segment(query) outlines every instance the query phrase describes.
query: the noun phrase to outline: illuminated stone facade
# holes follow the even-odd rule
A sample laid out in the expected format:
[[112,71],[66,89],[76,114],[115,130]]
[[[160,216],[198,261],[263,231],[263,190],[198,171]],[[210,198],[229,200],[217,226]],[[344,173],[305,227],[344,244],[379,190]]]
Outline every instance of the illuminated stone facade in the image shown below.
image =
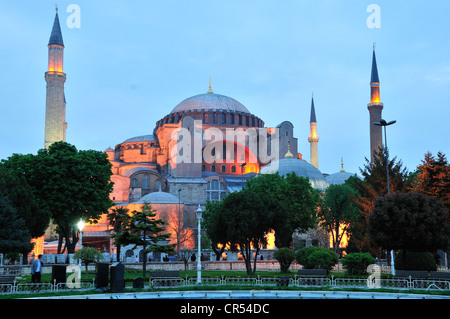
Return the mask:
[[[296,158],[302,158],[297,151],[297,139],[293,135],[293,124],[286,121],[274,128],[266,128],[262,120],[248,111],[246,107],[233,98],[214,93],[211,88],[205,93],[188,98],[176,105],[169,114],[157,122],[152,134],[130,138],[105,151],[112,164],[114,188],[110,198],[118,205],[125,206],[131,210],[142,205],[144,199],[150,194],[161,192],[170,194],[179,200],[179,203],[150,203],[158,207],[158,211],[173,211],[173,205],[182,210],[183,226],[188,229],[196,228],[195,211],[200,203],[203,207],[207,200],[221,200],[227,193],[240,190],[244,184],[246,179],[257,174],[266,163],[261,161],[258,155],[261,138],[267,144],[273,137],[277,142],[276,158],[286,153],[289,145]],[[193,134],[188,135],[189,142],[188,147],[192,152],[191,161],[178,161],[180,154],[187,149],[181,150],[180,136],[183,129]],[[222,137],[209,139],[204,137],[211,131],[218,133]],[[253,147],[249,146],[254,136],[250,132],[259,134]],[[102,226],[107,230],[106,219],[103,223],[86,228]],[[187,241],[187,247],[194,246],[194,241]],[[228,134],[238,132],[243,133],[238,137]],[[201,138],[196,142],[194,134]]]
[[[324,190],[328,185],[318,169],[317,134],[314,100],[312,102],[309,140],[311,149],[310,164],[304,162],[298,150],[298,140],[293,134],[294,125],[289,121],[285,121],[275,127],[265,127],[263,120],[251,112],[242,104],[233,98],[212,92],[211,83],[207,92],[190,97],[180,102],[165,116],[156,122],[153,131],[146,135],[129,138],[105,151],[112,165],[114,188],[110,196],[116,206],[126,207],[131,211],[140,209],[144,202],[148,201],[157,212],[157,217],[165,220],[168,230],[172,234],[171,243],[177,243],[177,232],[181,231],[189,238],[180,243],[188,248],[194,248],[197,223],[195,216],[195,211],[200,203],[203,208],[207,200],[215,201],[220,200],[228,193],[241,190],[247,179],[261,172],[271,172],[275,165],[283,170],[295,171],[301,176],[310,178],[314,187]],[[64,84],[67,76],[63,71],[63,55],[64,47],[57,12],[48,46],[49,50],[48,69],[45,75],[47,86],[45,148],[57,141],[65,141],[67,124],[65,116],[66,104],[64,93]],[[112,228],[104,214],[97,224],[84,226],[83,243],[114,253],[114,248],[109,237]],[[372,123],[381,116],[382,105],[379,101],[379,83],[372,81],[372,100],[369,108]],[[371,127],[371,148],[381,144],[381,128]],[[270,153],[272,166],[264,156]],[[176,230],[177,225],[182,225],[182,230]],[[186,160],[186,154],[190,154],[190,160]],[[214,134],[222,136],[217,139]]]

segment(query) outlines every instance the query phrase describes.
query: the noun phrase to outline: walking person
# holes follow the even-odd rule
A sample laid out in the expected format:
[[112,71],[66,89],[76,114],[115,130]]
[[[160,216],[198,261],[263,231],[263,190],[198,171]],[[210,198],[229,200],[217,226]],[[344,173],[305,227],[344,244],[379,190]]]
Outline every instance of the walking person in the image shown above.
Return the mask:
[[[42,269],[44,265],[42,261],[42,254],[40,254],[37,259],[34,260],[31,266],[32,282],[33,284],[39,284],[41,283],[41,277]],[[34,285],[32,289],[34,290]]]

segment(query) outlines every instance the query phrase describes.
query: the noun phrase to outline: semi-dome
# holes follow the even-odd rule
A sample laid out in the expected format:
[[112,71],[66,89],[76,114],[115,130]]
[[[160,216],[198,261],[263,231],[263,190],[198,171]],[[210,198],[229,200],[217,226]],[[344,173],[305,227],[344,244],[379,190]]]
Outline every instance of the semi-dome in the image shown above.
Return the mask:
[[347,179],[352,176],[356,176],[356,174],[354,174],[347,172],[336,172],[338,173],[330,174],[330,175],[326,177],[326,181],[327,181],[329,185],[339,185],[344,184]]
[[331,174],[326,177],[326,181],[327,181],[329,185],[339,185],[344,184],[347,179],[353,176],[355,176],[361,179],[357,174],[353,173],[347,172],[344,170],[344,166],[343,159],[341,159],[341,169],[338,173]]
[[142,203],[142,204],[147,202],[151,204],[162,204],[162,203],[166,204],[179,203],[179,198],[176,196],[172,194],[165,192],[161,191],[161,188],[159,191],[153,192],[146,195],[141,198],[133,203]]
[[212,93],[205,93],[190,97],[186,99],[181,102],[172,110],[171,114],[179,112],[190,111],[195,110],[195,109],[199,110],[203,109],[207,111],[210,110],[217,110],[232,111],[239,112],[250,113],[248,109],[242,104],[236,100],[230,97],[223,95]]
[[316,167],[305,161],[299,159],[287,157],[270,163],[261,169],[260,174],[272,174],[277,172],[284,177],[288,173],[294,173],[298,176],[308,178],[312,186],[316,189],[325,190],[329,186],[325,178],[322,174]]

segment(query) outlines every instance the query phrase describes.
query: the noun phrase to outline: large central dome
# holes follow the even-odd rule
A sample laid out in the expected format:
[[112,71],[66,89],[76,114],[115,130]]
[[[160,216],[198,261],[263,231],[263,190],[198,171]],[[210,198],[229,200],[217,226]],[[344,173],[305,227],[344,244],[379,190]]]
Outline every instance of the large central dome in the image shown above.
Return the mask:
[[204,109],[206,111],[211,110],[215,110],[232,111],[239,112],[250,113],[246,107],[242,104],[236,100],[230,97],[218,94],[212,93],[205,93],[190,97],[184,100],[180,103],[172,110],[171,114],[179,112],[187,111],[198,110]]
[[214,93],[210,88],[206,93],[197,95],[187,98],[181,102],[167,115],[156,123],[155,133],[161,127],[167,124],[177,124],[186,116],[191,116],[194,120],[199,121],[208,126],[243,127],[264,127],[264,122],[258,117],[250,112],[243,104],[232,98],[224,95]]

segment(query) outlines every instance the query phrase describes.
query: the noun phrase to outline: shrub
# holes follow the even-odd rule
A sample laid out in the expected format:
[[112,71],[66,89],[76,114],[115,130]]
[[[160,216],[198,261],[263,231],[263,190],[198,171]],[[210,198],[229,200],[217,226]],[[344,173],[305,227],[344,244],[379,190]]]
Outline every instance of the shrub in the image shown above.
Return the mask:
[[314,246],[309,246],[311,247],[306,247],[299,250],[296,254],[296,261],[300,264],[306,269],[327,269],[329,272],[338,261],[338,257],[336,253],[328,249]]
[[342,261],[343,266],[346,270],[348,274],[357,275],[363,275],[367,274],[367,267],[370,265],[375,263],[375,259],[371,255],[367,253],[350,253],[343,258]]
[[295,259],[295,254],[293,250],[289,248],[285,247],[279,249],[275,251],[273,256],[280,264],[281,272],[288,272],[289,268],[291,264]]
[[104,259],[104,257],[96,248],[92,247],[83,247],[83,248],[79,250],[74,254],[73,258],[78,260],[79,258],[85,264],[86,270],[86,279],[88,275],[88,264],[92,263],[97,262],[100,260]]
[[298,250],[295,254],[295,258],[297,262],[297,263],[303,265],[304,268],[310,269],[308,262],[308,258],[312,253],[318,249],[319,249],[319,247],[313,246],[309,246]]
[[407,251],[403,252],[403,250],[399,250],[395,258],[395,268],[403,270],[418,270],[435,271],[437,270],[437,266],[432,253],[428,252],[419,252]]

